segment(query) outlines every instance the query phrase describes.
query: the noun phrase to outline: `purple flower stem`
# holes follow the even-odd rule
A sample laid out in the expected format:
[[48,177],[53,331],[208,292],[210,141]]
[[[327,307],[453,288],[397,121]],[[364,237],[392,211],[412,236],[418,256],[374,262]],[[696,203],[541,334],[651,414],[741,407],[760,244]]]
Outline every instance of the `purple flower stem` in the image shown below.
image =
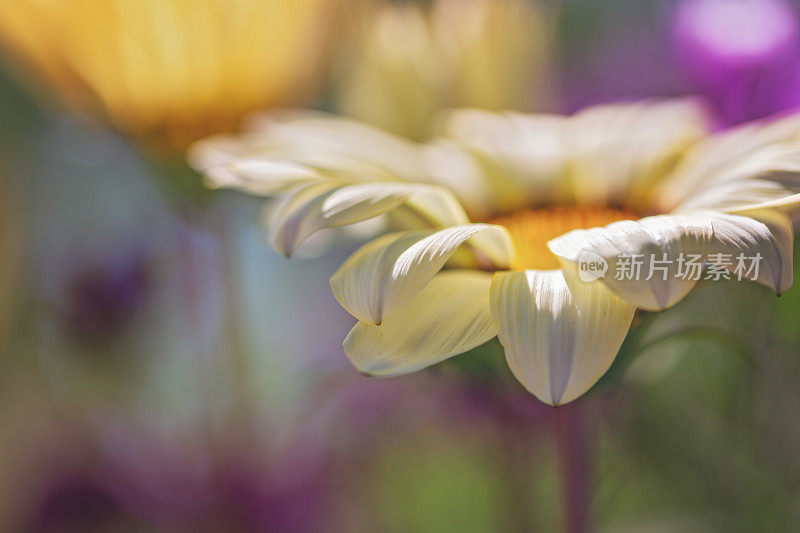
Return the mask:
[[586,442],[586,430],[582,402],[579,401],[553,408],[553,418],[555,437],[561,471],[562,487],[563,517],[564,531],[568,533],[585,533],[589,531],[589,503],[588,458]]

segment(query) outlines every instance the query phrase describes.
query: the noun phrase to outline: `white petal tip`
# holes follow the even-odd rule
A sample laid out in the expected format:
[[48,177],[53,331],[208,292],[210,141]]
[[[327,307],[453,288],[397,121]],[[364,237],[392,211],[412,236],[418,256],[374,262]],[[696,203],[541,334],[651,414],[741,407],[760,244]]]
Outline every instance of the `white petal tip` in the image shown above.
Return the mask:
[[291,259],[293,255],[295,250],[293,249],[287,249],[280,246],[274,245],[273,244],[273,248],[282,256],[287,259]]
[[271,246],[281,255],[287,259],[291,259],[297,248],[299,244],[292,242],[280,242],[274,238],[270,240]]

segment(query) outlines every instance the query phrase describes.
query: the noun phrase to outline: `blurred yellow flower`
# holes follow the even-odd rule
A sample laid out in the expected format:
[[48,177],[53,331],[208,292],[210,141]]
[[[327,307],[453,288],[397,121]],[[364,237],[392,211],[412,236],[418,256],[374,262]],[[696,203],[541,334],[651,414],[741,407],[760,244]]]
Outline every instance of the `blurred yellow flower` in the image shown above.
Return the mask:
[[69,106],[93,117],[109,121],[114,127],[138,139],[176,148],[207,135],[233,129],[242,115],[260,107],[303,104],[313,97],[331,36],[344,0],[0,0],[0,41],[8,52],[50,85]]
[[[420,145],[350,120],[310,114],[277,114],[252,121],[252,129],[238,137],[222,136],[197,143],[190,152],[191,164],[205,172],[210,184],[283,199],[271,223],[272,245],[287,256],[303,241],[321,229],[344,226],[384,214],[402,218],[408,230],[381,236],[356,251],[330,280],[338,302],[359,320],[344,342],[345,353],[362,373],[385,376],[416,371],[471,349],[498,336],[513,374],[529,391],[548,404],[565,404],[584,394],[610,368],[638,310],[659,311],[677,304],[697,285],[700,272],[681,275],[681,258],[698,257],[700,266],[723,276],[735,269],[721,257],[760,257],[760,266],[748,278],[781,293],[792,285],[793,218],[800,208],[800,114],[711,136],[702,110],[691,99],[599,105],[570,116],[500,113],[472,110],[451,112],[444,120],[444,137]],[[641,257],[639,274],[619,276],[625,258]],[[586,253],[593,269],[583,271]],[[517,197],[517,205],[496,200]]]
[[431,134],[432,117],[439,110],[449,107],[478,107],[486,109],[511,109],[528,110],[539,107],[546,94],[549,37],[552,32],[552,13],[528,0],[437,0],[428,7],[409,2],[382,3],[363,20],[362,29],[344,66],[338,96],[341,111],[345,114],[415,140],[422,140]]

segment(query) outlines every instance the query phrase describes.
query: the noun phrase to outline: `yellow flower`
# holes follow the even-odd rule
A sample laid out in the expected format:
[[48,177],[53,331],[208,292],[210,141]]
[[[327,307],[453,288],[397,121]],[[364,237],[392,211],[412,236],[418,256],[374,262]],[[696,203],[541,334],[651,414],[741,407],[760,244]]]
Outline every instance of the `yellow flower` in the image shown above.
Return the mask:
[[345,58],[351,63],[344,70],[337,100],[344,114],[416,140],[425,139],[431,134],[432,117],[443,108],[473,106],[488,109],[529,109],[544,98],[547,64],[551,15],[529,0],[437,0],[425,8],[415,3],[382,3],[376,11],[366,18],[352,53]]
[[[379,237],[353,254],[330,280],[339,303],[359,320],[344,342],[345,352],[360,372],[380,376],[410,373],[471,349],[498,335],[515,377],[541,401],[558,406],[584,394],[610,367],[628,331],[636,309],[661,310],[677,304],[698,283],[696,278],[677,275],[683,254],[700,256],[707,264],[715,254],[763,258],[754,280],[780,293],[792,286],[792,218],[800,203],[800,115],[709,135],[701,109],[691,99],[594,106],[572,116],[503,114],[472,110],[452,112],[445,122],[443,138],[417,145],[353,121],[314,114],[265,116],[253,121],[251,129],[238,137],[217,137],[195,144],[189,158],[212,185],[237,188],[254,194],[283,196],[271,227],[273,245],[286,256],[315,231],[350,224],[386,213],[413,228]],[[586,279],[580,263],[582,254],[608,267],[605,277]],[[642,257],[642,275],[617,277],[625,257]],[[664,275],[646,276],[649,267],[658,267]]]
[[161,145],[180,147],[205,136],[234,129],[242,115],[265,106],[305,104],[314,94],[331,29],[335,26],[342,0],[0,0],[0,41],[9,53],[51,86],[69,106],[84,113],[108,121],[126,134]]

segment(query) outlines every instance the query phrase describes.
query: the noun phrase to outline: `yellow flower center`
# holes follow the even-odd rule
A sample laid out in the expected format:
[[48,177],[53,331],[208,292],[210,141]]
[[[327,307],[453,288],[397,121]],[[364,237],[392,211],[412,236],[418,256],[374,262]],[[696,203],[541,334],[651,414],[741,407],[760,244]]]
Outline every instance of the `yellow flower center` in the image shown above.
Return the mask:
[[606,207],[579,206],[562,206],[533,209],[527,209],[489,219],[488,223],[504,226],[510,233],[515,246],[516,258],[512,266],[514,270],[536,269],[540,270],[557,269],[561,266],[556,257],[547,246],[547,242],[556,237],[575,229],[587,229],[608,224],[620,220],[635,220],[640,216],[630,211]]

